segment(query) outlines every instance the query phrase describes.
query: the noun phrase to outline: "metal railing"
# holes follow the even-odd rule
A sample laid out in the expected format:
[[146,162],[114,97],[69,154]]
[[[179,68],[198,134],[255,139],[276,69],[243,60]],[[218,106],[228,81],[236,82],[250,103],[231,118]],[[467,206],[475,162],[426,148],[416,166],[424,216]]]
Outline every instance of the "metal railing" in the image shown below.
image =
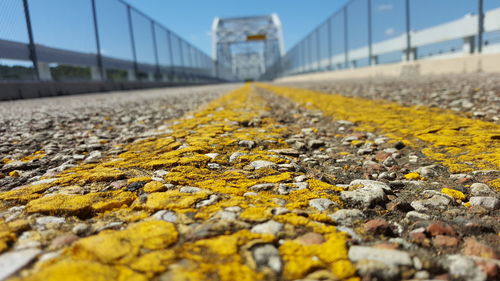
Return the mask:
[[464,56],[463,54],[500,52],[500,0],[352,0],[322,23],[294,46],[267,70],[261,79],[273,79],[280,77],[315,72],[338,70],[438,57]]
[[215,62],[207,55],[170,30],[122,0],[1,0],[0,5],[0,80],[19,81],[158,81],[181,83],[205,83],[221,81],[215,76]]

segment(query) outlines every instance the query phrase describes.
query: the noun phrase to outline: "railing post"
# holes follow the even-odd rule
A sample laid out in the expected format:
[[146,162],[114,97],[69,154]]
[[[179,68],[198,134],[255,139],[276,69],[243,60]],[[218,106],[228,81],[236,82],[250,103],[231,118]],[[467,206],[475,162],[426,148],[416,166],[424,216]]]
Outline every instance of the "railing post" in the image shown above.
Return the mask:
[[184,52],[182,42],[180,38],[177,38],[179,53],[180,53],[179,58],[180,56],[180,69],[183,70],[179,73],[181,73],[180,78],[181,76],[183,83],[185,79],[184,58]]
[[128,19],[129,31],[131,42],[132,51],[133,57],[133,66],[134,80],[136,80],[139,78],[138,75],[138,70],[137,57],[135,44],[135,40],[134,35],[132,18],[131,13],[131,6],[129,5],[127,5],[127,15]]
[[306,39],[305,45],[306,55],[306,72],[310,72],[311,70],[311,38],[310,40],[311,34],[309,34],[309,35]]
[[300,40],[298,44],[297,42],[296,59],[296,72],[295,70],[294,74],[300,73],[300,72],[302,65],[301,66],[302,58],[302,51],[300,45]]
[[372,0],[367,0],[367,4],[368,16],[367,20],[368,22],[368,61],[369,66],[374,64],[373,56],[372,43]]
[[170,74],[169,80],[173,80],[175,72],[175,68],[173,58],[172,46],[171,39],[171,33],[168,29],[167,32],[167,42],[169,53],[169,60],[171,69],[169,74]]
[[348,45],[349,47],[348,40],[349,39],[348,32],[348,19],[347,8],[347,4],[346,4],[343,9],[344,19],[344,48],[345,64],[345,68],[349,68],[349,60]]
[[30,59],[32,60],[34,71],[34,75],[36,80],[41,80],[39,69],[38,60],[36,51],[36,47],[34,41],[30,15],[28,3],[28,0],[23,0],[24,11],[27,28],[29,40],[29,44],[28,47],[30,55]]
[[411,41],[411,17],[410,4],[410,0],[406,0],[405,3],[406,24],[406,48],[405,53],[406,61],[410,61],[417,58],[415,57],[413,50],[412,52]]
[[283,57],[280,55],[279,54],[277,61],[276,67],[276,71],[274,77],[270,78],[273,79],[273,80],[277,78],[281,75],[281,74],[283,67],[284,61],[285,63],[287,59],[285,54]]
[[155,62],[156,69],[155,80],[160,78],[160,69],[158,52],[157,41],[155,29],[155,23],[152,19],[151,22],[151,27],[154,50]]
[[329,60],[328,65],[329,63],[328,69],[331,70],[333,69],[333,55],[332,36],[332,27],[331,29],[332,22],[332,18],[334,17],[330,17],[328,20],[327,24],[328,40],[328,52]]
[[91,0],[93,19],[94,30],[96,43],[96,51],[97,63],[98,71],[100,78],[99,80],[104,80],[106,79],[103,64],[101,51],[100,40],[98,24],[97,12],[95,0]]
[[484,0],[478,0],[478,24],[477,43],[477,51],[478,53],[482,53],[483,42],[484,24]]
[[319,72],[321,69],[321,48],[320,46],[321,42],[320,38],[321,32],[320,34],[321,27],[318,27],[315,32],[316,34],[317,54],[317,71]]

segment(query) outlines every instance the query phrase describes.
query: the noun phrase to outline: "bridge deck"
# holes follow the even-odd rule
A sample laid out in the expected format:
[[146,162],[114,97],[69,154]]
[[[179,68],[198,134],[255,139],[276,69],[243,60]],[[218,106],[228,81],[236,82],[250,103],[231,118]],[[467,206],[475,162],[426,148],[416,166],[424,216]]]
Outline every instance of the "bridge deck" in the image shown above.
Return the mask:
[[[500,127],[498,121],[496,77],[484,77],[468,84],[469,92],[443,92],[461,77],[456,76],[427,82],[426,94],[408,99],[388,81],[384,84],[368,83],[376,93],[392,91],[391,99],[399,102],[362,97],[355,81],[318,84],[283,85],[255,84],[185,88],[21,101],[0,104],[2,111],[0,197],[0,279],[29,280],[111,280],[356,280],[362,278],[382,280],[456,278],[483,280],[496,278],[499,254]],[[399,82],[418,90],[419,80]],[[478,91],[489,104],[473,99]],[[461,103],[453,104],[456,95],[462,95]],[[340,89],[344,96],[326,93]],[[446,101],[431,108],[434,100]]]

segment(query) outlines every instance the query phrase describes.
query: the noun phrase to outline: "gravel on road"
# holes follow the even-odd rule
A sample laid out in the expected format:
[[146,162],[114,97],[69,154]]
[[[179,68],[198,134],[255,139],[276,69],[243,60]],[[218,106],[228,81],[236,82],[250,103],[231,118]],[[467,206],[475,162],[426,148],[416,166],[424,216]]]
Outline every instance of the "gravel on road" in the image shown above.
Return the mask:
[[165,122],[173,118],[177,118],[238,86],[236,85],[218,85],[212,86],[169,88],[149,90],[116,92],[71,96],[0,102],[0,190],[6,190],[27,183],[37,181],[43,175],[49,176],[74,166],[78,162],[83,161],[88,163],[97,161],[107,153],[115,154],[121,152],[114,145],[131,142],[152,133],[152,129],[165,129]]
[[[424,99],[412,101],[398,89],[384,99],[401,102],[376,101],[374,96],[360,98],[365,88],[390,89],[385,86],[365,86],[357,93],[347,91],[345,96],[306,90],[318,85],[302,84],[300,89],[267,84],[249,84],[224,95],[234,85],[151,91],[140,96],[113,94],[97,103],[89,96],[61,98],[60,106],[47,101],[45,109],[37,111],[35,100],[17,124],[15,116],[22,111],[14,109],[3,115],[0,174],[0,279],[23,280],[63,280],[69,276],[82,280],[483,280],[498,280],[500,273],[500,185],[499,128],[491,111],[498,105],[483,105],[486,115],[472,117],[472,112],[459,107],[454,114],[446,105],[427,107]],[[492,90],[491,77],[478,75]],[[355,87],[330,82],[329,87]],[[444,85],[458,77],[443,78]]]
[[287,86],[300,87],[330,93],[338,93],[344,96],[393,101],[406,106],[422,106],[448,109],[471,118],[500,123],[500,74],[478,73],[476,74],[463,74],[405,77],[392,78],[388,77],[379,77],[367,79],[334,80],[330,81],[296,82],[278,83]]

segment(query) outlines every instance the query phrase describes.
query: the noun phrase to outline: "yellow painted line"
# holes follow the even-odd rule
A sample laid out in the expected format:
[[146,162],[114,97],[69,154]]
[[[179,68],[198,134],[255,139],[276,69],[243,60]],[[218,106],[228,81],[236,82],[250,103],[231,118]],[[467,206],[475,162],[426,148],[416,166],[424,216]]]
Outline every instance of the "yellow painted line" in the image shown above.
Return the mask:
[[358,131],[381,132],[395,140],[402,140],[408,144],[421,149],[426,156],[438,161],[448,168],[453,173],[467,172],[478,170],[500,169],[500,126],[493,123],[470,119],[458,115],[448,110],[420,106],[406,107],[393,102],[347,97],[336,94],[328,94],[310,90],[277,86],[264,84],[258,86],[292,100],[310,109],[319,110],[337,120],[347,120],[356,123]]
[[[91,218],[97,222],[121,221],[129,224],[125,230],[107,230],[79,240],[66,248],[55,258],[39,262],[23,273],[21,280],[64,280],[70,277],[76,280],[146,280],[162,274],[168,280],[291,280],[304,278],[313,270],[322,270],[322,276],[337,280],[356,280],[354,267],[347,258],[347,235],[336,231],[328,215],[308,206],[309,199],[328,198],[341,205],[339,198],[331,193],[342,189],[314,179],[308,179],[309,188],[293,191],[286,196],[270,191],[260,191],[257,196],[244,196],[251,186],[262,183],[290,184],[293,178],[303,174],[291,171],[283,172],[273,168],[250,170],[248,164],[258,159],[285,165],[290,160],[268,150],[287,148],[282,135],[290,133],[273,119],[260,116],[268,110],[266,102],[247,85],[215,101],[189,118],[180,119],[171,128],[173,132],[143,140],[124,147],[126,151],[116,158],[95,164],[84,164],[63,172],[54,182],[24,187],[0,194],[0,200],[9,204],[26,204],[26,214],[38,213],[68,217],[74,220]],[[276,245],[284,263],[282,272],[276,273],[270,270],[260,270],[249,253],[252,246],[269,242]],[[279,235],[253,233],[241,224],[255,225],[271,219],[285,225]],[[142,188],[147,196],[138,196],[135,192],[122,190],[104,191],[111,181],[125,179],[129,184],[140,181],[148,183]],[[0,243],[4,252],[16,239],[15,224],[0,222]],[[227,222],[218,221],[217,214],[225,208],[237,206],[242,210],[238,215],[240,223],[229,227]],[[322,245],[304,245],[295,240],[297,233],[316,232],[324,237],[325,241]],[[185,226],[199,222],[206,230],[224,228],[223,232],[207,237],[197,237],[196,231]],[[176,213],[177,221],[173,223],[155,220],[149,217],[158,210],[170,210]],[[169,189],[162,183],[152,178],[157,168],[169,171],[164,177],[165,182],[175,184],[175,188]],[[239,140],[251,140],[268,146],[249,149],[238,146]],[[179,190],[182,185],[202,188],[198,193],[184,193]],[[272,210],[277,207],[287,207],[291,213],[273,215]],[[217,202],[201,207],[195,206],[217,195]],[[44,196],[44,192],[53,186],[60,186],[55,194]],[[244,154],[230,163],[229,157],[237,151]],[[219,164],[222,169],[207,169],[208,163]],[[82,187],[90,188],[90,193],[83,194],[77,192]],[[219,153],[214,159],[205,154]],[[8,206],[0,205],[0,212]],[[300,210],[300,215],[293,210]]]

